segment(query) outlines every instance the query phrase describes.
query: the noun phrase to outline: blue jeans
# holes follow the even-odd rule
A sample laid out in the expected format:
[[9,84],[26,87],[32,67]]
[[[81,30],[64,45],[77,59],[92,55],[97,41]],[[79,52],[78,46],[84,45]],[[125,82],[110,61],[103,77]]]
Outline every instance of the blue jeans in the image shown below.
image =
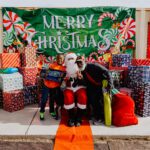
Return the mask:
[[41,105],[40,112],[45,112],[45,107],[49,96],[49,105],[50,109],[49,112],[54,112],[54,103],[55,101],[58,106],[62,106],[63,104],[63,93],[60,88],[60,87],[53,88],[49,88],[44,85],[43,90],[42,88],[42,92]]

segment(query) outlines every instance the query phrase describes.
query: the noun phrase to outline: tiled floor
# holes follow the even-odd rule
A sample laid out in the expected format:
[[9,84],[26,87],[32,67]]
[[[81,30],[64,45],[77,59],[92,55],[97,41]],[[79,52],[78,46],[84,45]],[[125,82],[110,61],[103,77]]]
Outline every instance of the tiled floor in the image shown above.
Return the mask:
[[[49,114],[47,109],[45,115],[45,119],[44,121],[40,121],[39,118],[39,110],[36,105],[32,105],[32,106],[25,107],[25,109],[23,110],[11,113],[5,111],[1,109],[0,110],[0,135],[53,135],[51,136],[55,135],[59,125],[60,120],[58,121],[54,120]],[[139,117],[139,123],[138,125],[123,127],[113,127],[115,126],[107,127],[103,125],[95,126],[91,124],[91,127],[93,135],[99,136],[108,135],[133,135],[141,135],[143,136],[150,135],[150,117],[144,118]]]

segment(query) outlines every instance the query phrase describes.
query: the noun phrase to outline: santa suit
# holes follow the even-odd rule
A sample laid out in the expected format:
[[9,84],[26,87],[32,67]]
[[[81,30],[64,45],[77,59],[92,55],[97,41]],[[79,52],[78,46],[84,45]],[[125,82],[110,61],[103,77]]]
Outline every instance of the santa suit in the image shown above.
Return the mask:
[[64,92],[64,108],[67,109],[71,109],[75,107],[75,102],[77,102],[77,107],[81,109],[85,109],[86,107],[87,100],[86,89],[84,85],[81,84],[83,83],[75,85],[75,88],[74,85],[77,79],[73,78],[70,78],[67,82],[67,86]]
[[84,81],[81,79],[80,81],[77,76],[77,71],[79,71],[79,70],[76,63],[75,64],[76,58],[75,56],[75,58],[70,54],[71,55],[66,55],[68,56],[64,59],[67,59],[73,57],[74,59],[74,61],[72,61],[72,64],[67,62],[66,65],[67,78],[66,85],[66,89],[64,91],[64,108],[68,110],[71,109],[73,109],[75,107],[75,103],[77,103],[77,107],[81,109],[85,109],[86,108],[87,98],[86,87],[84,85]]

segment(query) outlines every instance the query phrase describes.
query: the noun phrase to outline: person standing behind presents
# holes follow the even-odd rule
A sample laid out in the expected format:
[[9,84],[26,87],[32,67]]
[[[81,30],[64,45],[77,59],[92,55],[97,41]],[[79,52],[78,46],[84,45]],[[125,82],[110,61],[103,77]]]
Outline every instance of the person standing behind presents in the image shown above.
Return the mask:
[[62,54],[58,54],[56,58],[58,58],[57,59],[56,63],[53,63],[49,65],[48,76],[46,72],[46,76],[44,80],[44,86],[42,90],[41,106],[40,111],[40,120],[44,120],[44,116],[45,108],[48,98],[49,95],[50,103],[50,109],[49,111],[51,116],[55,118],[56,117],[56,113],[54,109],[54,103],[55,101],[57,105],[62,106],[63,104],[63,94],[60,88],[61,83],[64,75],[65,73],[65,67],[63,65],[64,59],[64,55]]

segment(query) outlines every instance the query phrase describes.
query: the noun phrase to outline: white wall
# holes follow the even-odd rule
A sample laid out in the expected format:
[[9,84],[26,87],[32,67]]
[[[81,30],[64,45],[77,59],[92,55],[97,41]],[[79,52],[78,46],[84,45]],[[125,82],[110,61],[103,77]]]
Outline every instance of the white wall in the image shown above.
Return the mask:
[[147,44],[147,36],[148,26],[148,22],[150,22],[150,9],[137,9],[136,14],[136,58],[146,58]]
[[3,30],[2,19],[2,11],[0,7],[0,53],[2,53],[3,45],[3,43],[2,40],[3,42],[2,37]]
[[150,8],[150,0],[0,0],[0,6],[7,7],[52,7],[50,8],[55,7],[63,8],[66,7],[87,7],[104,6],[122,6],[126,7],[143,8]]

